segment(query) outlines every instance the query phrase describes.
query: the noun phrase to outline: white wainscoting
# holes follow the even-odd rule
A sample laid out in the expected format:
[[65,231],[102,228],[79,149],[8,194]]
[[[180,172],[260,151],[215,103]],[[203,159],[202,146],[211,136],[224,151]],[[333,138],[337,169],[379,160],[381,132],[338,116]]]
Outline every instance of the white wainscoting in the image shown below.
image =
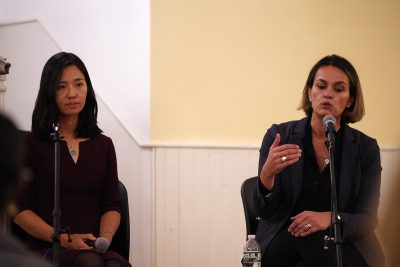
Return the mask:
[[196,267],[215,266],[240,266],[241,252],[245,236],[245,225],[244,216],[240,194],[240,189],[242,181],[257,174],[258,151],[254,149],[182,148],[155,148],[155,198],[156,208],[156,267],[186,266]]
[[[155,147],[155,185],[156,225],[156,267],[188,266],[195,267],[225,267],[240,266],[241,253],[245,238],[245,224],[242,204],[240,194],[240,187],[243,180],[257,174],[258,156],[258,150],[254,148],[250,149],[238,148],[234,149],[200,148]],[[382,207],[385,206],[386,193],[393,180],[397,178],[396,171],[400,150],[386,150],[381,150],[383,171],[382,176]],[[378,231],[384,230],[382,225]]]

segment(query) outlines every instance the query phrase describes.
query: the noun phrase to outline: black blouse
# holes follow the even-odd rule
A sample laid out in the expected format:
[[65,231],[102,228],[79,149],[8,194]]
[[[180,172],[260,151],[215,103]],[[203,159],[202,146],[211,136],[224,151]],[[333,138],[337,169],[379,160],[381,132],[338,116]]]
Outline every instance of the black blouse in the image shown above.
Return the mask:
[[[306,130],[306,134],[303,145],[304,166],[303,171],[303,179],[301,192],[295,209],[291,215],[295,215],[305,210],[320,211],[327,211],[331,210],[331,193],[330,170],[330,164],[327,165],[322,172],[319,171],[312,142],[312,138],[311,125],[309,124]],[[340,182],[340,168],[342,155],[343,131],[339,130],[335,136],[335,146],[334,159],[336,188],[338,188],[338,182]]]

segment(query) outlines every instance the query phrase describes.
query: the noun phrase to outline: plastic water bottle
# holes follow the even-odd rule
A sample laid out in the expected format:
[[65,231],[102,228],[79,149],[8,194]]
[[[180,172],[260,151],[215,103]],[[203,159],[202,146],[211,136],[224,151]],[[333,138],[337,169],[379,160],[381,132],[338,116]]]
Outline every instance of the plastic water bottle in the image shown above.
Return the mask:
[[255,235],[248,235],[248,239],[246,243],[243,248],[243,266],[246,267],[260,267],[261,265],[261,251],[260,247],[255,238]]

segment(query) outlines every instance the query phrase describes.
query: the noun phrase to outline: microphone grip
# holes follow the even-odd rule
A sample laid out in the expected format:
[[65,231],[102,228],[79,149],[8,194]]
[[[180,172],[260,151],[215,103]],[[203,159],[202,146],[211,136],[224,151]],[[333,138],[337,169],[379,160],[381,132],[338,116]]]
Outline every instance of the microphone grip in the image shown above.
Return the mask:
[[94,247],[95,249],[96,245],[96,241],[98,240],[91,240],[87,239],[83,241],[90,247]]
[[110,242],[106,238],[102,237],[100,237],[95,240],[85,240],[84,242],[89,246],[95,248],[95,250],[102,253],[106,252],[109,246],[110,246]]

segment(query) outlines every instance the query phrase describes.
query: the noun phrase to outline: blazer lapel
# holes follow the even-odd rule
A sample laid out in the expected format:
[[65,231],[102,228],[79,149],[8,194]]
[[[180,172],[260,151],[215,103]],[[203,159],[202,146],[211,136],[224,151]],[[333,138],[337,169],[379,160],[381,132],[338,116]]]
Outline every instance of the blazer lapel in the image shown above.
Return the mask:
[[342,158],[340,174],[340,178],[338,190],[338,210],[340,211],[344,210],[346,204],[351,193],[351,180],[353,176],[354,167],[357,159],[357,148],[358,146],[355,137],[352,132],[350,127],[344,124],[344,130],[342,154]]

